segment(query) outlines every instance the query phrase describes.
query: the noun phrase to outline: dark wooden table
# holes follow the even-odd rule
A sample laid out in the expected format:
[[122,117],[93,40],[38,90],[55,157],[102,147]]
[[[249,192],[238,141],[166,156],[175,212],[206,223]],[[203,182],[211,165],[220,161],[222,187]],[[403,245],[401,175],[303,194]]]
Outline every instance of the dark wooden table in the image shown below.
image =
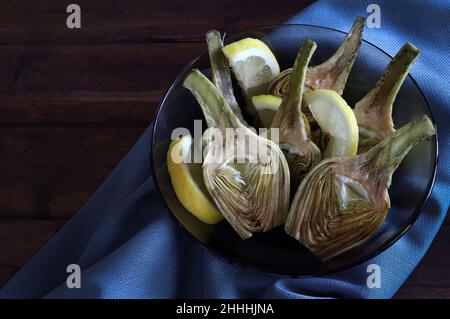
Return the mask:
[[[172,0],[96,1],[78,0],[82,13],[82,28],[70,30],[66,26],[66,6],[74,1],[29,0],[1,1],[0,8],[0,245],[0,287],[10,278],[41,248],[88,199],[135,142],[152,119],[156,107],[164,91],[175,77],[182,66],[205,49],[203,34],[213,28],[232,33],[260,26],[278,24],[308,5],[312,0],[279,0],[273,1],[251,0],[204,0],[200,1]],[[450,239],[448,219],[424,260],[398,293],[398,297],[450,298]]]

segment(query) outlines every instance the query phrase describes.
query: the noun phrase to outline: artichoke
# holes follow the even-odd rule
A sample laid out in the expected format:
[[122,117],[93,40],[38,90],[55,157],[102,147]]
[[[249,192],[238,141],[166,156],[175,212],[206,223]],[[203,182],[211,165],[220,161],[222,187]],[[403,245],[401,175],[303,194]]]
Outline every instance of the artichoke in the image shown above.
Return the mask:
[[[308,68],[305,82],[306,90],[320,88],[333,90],[342,95],[348,77],[360,48],[362,40],[362,33],[366,20],[362,17],[358,17],[344,41],[333,55],[326,61],[319,65]],[[282,97],[288,92],[289,80],[291,75],[292,69],[286,69],[277,76],[271,83],[268,89],[268,94],[270,94]]]
[[371,237],[384,221],[390,206],[390,201],[388,191],[393,173],[409,151],[414,145],[435,134],[435,129],[429,118],[425,116],[420,119],[405,125],[365,153],[350,157],[338,157],[324,160],[311,170],[303,180],[294,197],[285,226],[287,233],[298,240],[320,259],[326,261],[364,242]]
[[232,110],[243,124],[248,126],[244,119],[240,108],[237,102],[234,94],[230,72],[227,59],[226,58],[222,51],[223,45],[223,41],[219,32],[213,29],[206,34],[206,38],[211,66],[212,80],[218,90],[223,96],[225,100]]
[[199,70],[192,70],[184,81],[183,86],[191,91],[200,105],[210,129],[205,132],[205,139],[204,160],[202,168],[205,185],[215,204],[240,237],[244,239],[251,237],[253,232],[266,231],[283,224],[287,216],[289,206],[290,186],[290,177],[288,165],[280,148],[273,142],[258,135],[242,124],[215,86]]
[[409,70],[419,53],[418,49],[407,42],[394,57],[385,70],[382,76],[371,91],[355,105],[354,111],[360,133],[359,146],[358,152],[361,153],[366,151],[386,137],[395,132],[392,117],[392,109],[394,101]]
[[298,186],[302,176],[306,173],[316,164],[321,160],[321,153],[319,149],[308,136],[305,119],[301,109],[304,84],[307,67],[312,55],[316,48],[316,43],[310,39],[306,39],[297,56],[290,79],[289,89],[274,117],[271,127],[273,129],[279,129],[279,133],[278,137],[279,145],[285,154],[288,161],[291,174],[291,184],[294,189]]

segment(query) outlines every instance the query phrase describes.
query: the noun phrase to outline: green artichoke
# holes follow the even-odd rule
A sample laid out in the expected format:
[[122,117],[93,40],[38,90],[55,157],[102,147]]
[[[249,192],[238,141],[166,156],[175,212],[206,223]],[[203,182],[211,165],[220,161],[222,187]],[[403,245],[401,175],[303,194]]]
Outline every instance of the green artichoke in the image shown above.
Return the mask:
[[388,192],[392,175],[411,148],[428,137],[435,134],[435,129],[429,118],[424,117],[405,125],[373,147],[368,152],[350,157],[339,157],[323,160],[305,176],[294,197],[285,226],[286,232],[304,245],[313,253],[322,260],[328,260],[364,242],[372,236],[384,221],[390,207],[390,200]]

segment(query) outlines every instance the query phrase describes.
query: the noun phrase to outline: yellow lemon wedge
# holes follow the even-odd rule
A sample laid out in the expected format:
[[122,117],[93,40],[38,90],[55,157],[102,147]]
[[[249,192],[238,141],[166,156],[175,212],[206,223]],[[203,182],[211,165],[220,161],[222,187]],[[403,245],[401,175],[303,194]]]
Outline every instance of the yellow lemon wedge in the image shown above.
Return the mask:
[[215,224],[222,220],[223,216],[216,207],[206,188],[203,180],[202,163],[194,163],[192,154],[193,146],[193,141],[191,135],[186,135],[171,142],[167,155],[167,163],[172,185],[177,197],[183,206],[198,219],[207,224]]
[[[255,108],[258,113],[259,118],[264,128],[270,128],[274,117],[283,99],[274,95],[260,95],[252,97],[252,102]],[[303,116],[305,123],[306,129],[309,136],[311,133],[310,127],[306,117],[304,113]]]
[[328,142],[324,154],[324,158],[344,156],[351,156],[357,154],[358,142],[358,128],[355,116],[352,109],[340,95],[334,91],[325,89],[318,89],[304,93],[303,100],[309,107],[313,116],[323,132],[328,138]]
[[282,101],[282,98],[272,95],[258,95],[252,97],[252,102],[258,114],[261,123],[264,128],[268,128],[272,125],[273,118],[277,111]]
[[[222,50],[227,59],[238,82],[246,98],[250,101],[253,96],[265,93],[267,88],[270,83],[280,72],[280,68],[276,58],[269,47],[265,43],[258,39],[250,38],[246,38],[239,41],[226,45]],[[248,110],[253,113],[254,110]]]

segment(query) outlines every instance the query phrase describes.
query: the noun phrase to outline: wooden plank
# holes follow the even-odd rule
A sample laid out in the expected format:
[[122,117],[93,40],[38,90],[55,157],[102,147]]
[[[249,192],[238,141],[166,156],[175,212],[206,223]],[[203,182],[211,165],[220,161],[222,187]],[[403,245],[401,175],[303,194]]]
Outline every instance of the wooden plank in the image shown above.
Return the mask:
[[32,221],[10,220],[0,220],[0,288],[36,253],[63,225],[65,221]]
[[75,126],[82,127],[88,126],[93,127],[112,127],[116,126],[123,127],[145,127],[150,123],[159,104],[165,92],[156,90],[145,92],[81,92],[60,94],[56,93],[42,94],[0,95],[0,127],[41,127],[56,126],[71,127]]
[[20,267],[12,267],[5,265],[0,265],[0,289],[13,277],[15,273],[19,271]]
[[0,148],[1,152],[0,161],[0,218],[15,219],[55,219],[66,219],[73,215],[89,198],[133,145],[143,132],[145,128],[84,128],[80,127],[64,128],[59,127],[49,128],[6,128],[0,129]]
[[211,0],[207,1],[161,0],[133,0],[127,1],[101,0],[97,1],[81,0],[75,2],[81,6],[81,20],[82,28],[77,30],[71,30],[66,27],[66,6],[70,3],[63,3],[49,0],[37,1],[17,0],[12,2],[2,1],[0,5],[0,44],[21,43],[19,44],[90,43],[168,41],[182,41],[191,40],[202,41],[203,35],[207,30],[214,28],[229,32],[234,32],[254,28],[263,25],[273,25],[281,23],[314,1],[310,0],[283,0],[273,1],[245,0]]
[[[51,126],[98,125],[145,126],[151,121],[155,110],[165,91],[172,83],[184,65],[203,52],[206,48],[204,43],[157,43],[153,44],[99,45],[33,46],[22,47],[18,46],[6,46],[4,50],[0,50],[0,68],[2,75],[0,82],[0,127],[13,126]],[[174,51],[177,54],[167,54]]]
[[[0,68],[2,75],[9,80],[0,87],[0,93],[7,95],[40,94],[56,94],[63,96],[68,93],[87,92],[148,92],[154,90],[160,91],[161,89],[169,86],[184,65],[188,63],[206,50],[205,43],[164,43],[148,44],[144,43],[131,45],[111,44],[94,45],[20,46],[7,46],[5,51],[8,56],[3,56],[3,50],[0,50]],[[15,68],[9,67],[11,56],[15,57]]]
[[445,291],[444,294],[440,292],[433,287],[429,287],[421,285],[415,285],[405,284],[397,293],[394,297],[394,299],[446,299],[450,297],[445,297]]

